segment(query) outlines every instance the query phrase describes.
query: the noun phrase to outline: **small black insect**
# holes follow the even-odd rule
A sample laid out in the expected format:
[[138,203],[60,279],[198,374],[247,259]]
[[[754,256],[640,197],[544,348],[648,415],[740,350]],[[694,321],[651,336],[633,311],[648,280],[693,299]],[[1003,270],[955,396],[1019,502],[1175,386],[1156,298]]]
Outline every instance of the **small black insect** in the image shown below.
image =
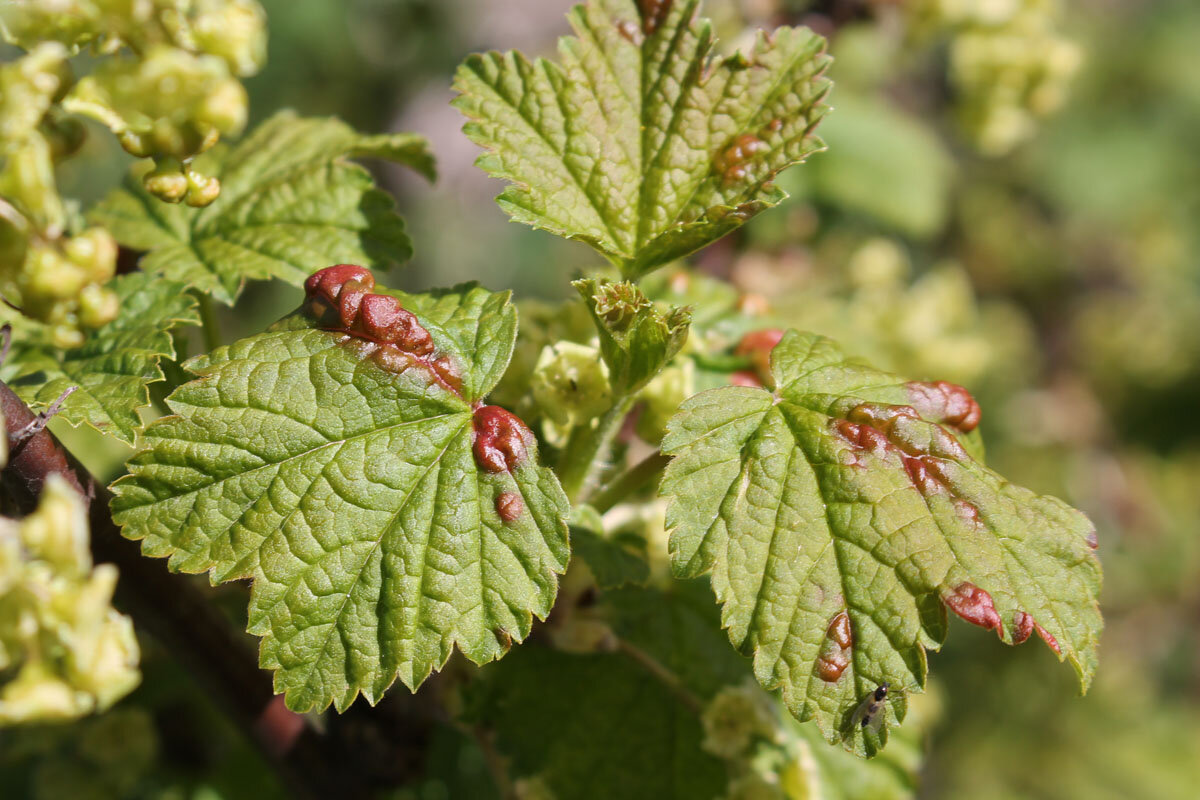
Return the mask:
[[851,729],[859,727],[864,729],[870,727],[872,732],[878,733],[884,718],[885,702],[889,689],[889,683],[885,681],[864,699],[852,716]]

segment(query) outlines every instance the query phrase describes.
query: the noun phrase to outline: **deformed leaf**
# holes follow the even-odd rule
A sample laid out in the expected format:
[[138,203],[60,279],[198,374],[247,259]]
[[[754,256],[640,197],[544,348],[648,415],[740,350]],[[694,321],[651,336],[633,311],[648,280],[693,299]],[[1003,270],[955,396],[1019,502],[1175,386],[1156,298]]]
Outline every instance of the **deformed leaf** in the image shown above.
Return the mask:
[[162,203],[132,178],[124,189],[114,191],[88,215],[90,220],[109,229],[123,246],[148,252],[140,262],[141,269],[187,283],[225,303],[233,303],[247,279],[279,278],[298,285],[315,269],[333,263],[368,263],[383,266],[408,260],[412,246],[389,196],[376,188],[370,174],[348,158],[379,158],[410,166],[427,177],[433,178],[433,161],[424,138],[410,134],[362,135],[334,118],[301,118],[283,111],[263,123],[231,150],[213,151],[202,158],[205,173],[219,176],[222,194],[210,205],[201,209]]
[[806,28],[782,27],[769,34],[761,31],[749,51],[726,57],[714,57],[711,23],[698,17],[700,0],[589,0],[568,13],[575,36],[559,40],[560,65],[541,59],[530,61],[518,52],[472,55],[458,68],[455,105],[470,119],[464,132],[487,151],[477,163],[491,175],[511,181],[497,201],[515,220],[593,245],[632,279],[723,236],[787,196],[771,183],[776,173],[824,147],[812,130],[826,110],[825,40]]
[[476,664],[497,658],[529,633],[533,615],[548,614],[567,559],[566,499],[553,474],[537,464],[536,440],[517,418],[498,407],[478,405],[504,369],[516,334],[515,311],[503,296],[466,286],[438,296],[408,296],[416,317],[389,295],[372,293],[373,281],[361,267],[335,267],[311,276],[305,307],[266,333],[245,339],[187,363],[201,377],[180,387],[166,401],[175,413],[146,428],[146,449],[130,462],[131,474],[115,484],[114,517],[150,556],[169,556],[171,568],[187,572],[209,571],[214,582],[253,578],[248,630],[263,636],[260,660],[293,710],[348,706],[360,692],[373,704],[397,676],[414,689],[458,647]]
[[0,373],[11,388],[33,408],[50,406],[67,388],[78,387],[65,401],[59,414],[73,424],[85,423],[132,444],[141,423],[137,410],[150,404],[147,385],[164,379],[159,360],[176,358],[170,331],[175,325],[199,323],[194,301],[183,284],[138,272],[118,277],[111,285],[119,298],[121,313],[111,322],[88,335],[83,346],[65,351],[54,347],[49,329],[18,317],[13,319],[14,331],[12,349]]
[[612,387],[620,395],[632,394],[644,387],[676,355],[686,342],[691,318],[690,309],[676,308],[665,314],[659,312],[638,287],[628,282],[612,283],[588,278],[577,280],[573,284],[584,299],[599,334],[601,352],[609,370]]
[[1094,672],[1101,619],[1096,601],[1101,581],[1093,528],[1087,518],[1060,501],[1014,486],[973,459],[958,438],[977,424],[980,410],[963,388],[949,384],[908,382],[849,360],[826,338],[790,331],[770,358],[776,389],[729,387],[705,391],[686,401],[668,427],[662,450],[675,456],[660,487],[671,501],[667,518],[673,567],[681,578],[710,572],[732,643],[753,656],[756,675],[765,688],[780,688],[789,710],[803,721],[815,717],[827,738],[870,755],[886,742],[886,730],[849,729],[855,709],[882,681],[891,683],[885,714],[889,726],[902,719],[906,693],[922,690],[926,675],[926,648],[938,648],[946,634],[946,607],[1015,645],[1036,630],[1057,654],[1073,663],[1085,690]]

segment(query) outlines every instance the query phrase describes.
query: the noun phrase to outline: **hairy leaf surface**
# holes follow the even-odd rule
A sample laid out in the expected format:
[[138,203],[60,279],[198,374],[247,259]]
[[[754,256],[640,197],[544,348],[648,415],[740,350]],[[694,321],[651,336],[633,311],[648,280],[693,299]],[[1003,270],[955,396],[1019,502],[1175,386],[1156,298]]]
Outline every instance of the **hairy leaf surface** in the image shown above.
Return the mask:
[[187,572],[210,571],[213,582],[253,578],[248,630],[263,637],[260,662],[276,672],[276,686],[294,710],[348,706],[360,691],[373,704],[397,676],[414,689],[458,647],[476,664],[497,658],[529,633],[533,615],[544,617],[550,610],[567,557],[566,500],[553,474],[537,465],[532,436],[526,456],[504,471],[482,470],[473,455],[475,402],[493,387],[510,355],[516,332],[515,310],[504,296],[467,286],[433,296],[405,296],[438,349],[458,365],[463,387],[460,394],[415,361],[401,368],[388,346],[339,332],[318,329],[307,315],[297,312],[268,331],[188,362],[200,378],[180,387],[167,400],[174,413],[146,429],[147,448],[130,462],[131,475],[115,484],[114,516],[150,556],[169,556],[171,568]]
[[121,312],[112,322],[89,334],[83,346],[64,351],[54,347],[48,330],[19,316],[11,320],[14,327],[13,346],[0,374],[21,398],[34,409],[50,406],[68,387],[77,387],[64,404],[59,414],[76,426],[83,422],[132,444],[141,423],[137,410],[150,404],[147,384],[163,380],[160,359],[176,357],[170,331],[177,324],[199,324],[194,301],[183,284],[138,272],[118,277],[111,285],[120,300]]
[[229,304],[235,301],[246,279],[279,278],[299,286],[314,269],[341,262],[385,265],[408,260],[412,246],[389,196],[376,188],[370,174],[347,158],[380,158],[409,166],[432,179],[433,161],[424,138],[410,134],[362,135],[333,118],[301,118],[288,111],[271,117],[232,149],[206,154],[205,172],[220,177],[222,195],[208,207],[199,209],[160,202],[131,177],[126,188],[113,192],[89,214],[90,220],[109,229],[123,246],[149,252],[140,262],[141,269],[187,283]]
[[572,10],[568,17],[576,35],[559,40],[560,65],[541,59],[531,61],[518,52],[472,55],[458,68],[455,85],[460,94],[455,103],[470,120],[464,131],[487,151],[477,163],[491,175],[511,181],[497,201],[515,220],[591,244],[633,278],[721,237],[787,196],[770,182],[776,173],[824,147],[812,130],[825,111],[824,40],[806,28],[780,28],[770,34],[761,32],[748,52],[724,58],[714,56],[711,24],[697,17],[700,1],[638,2],[631,0],[590,0]]
[[791,712],[801,719],[816,718],[829,741],[844,739],[855,751],[871,754],[886,741],[886,725],[879,734],[851,725],[859,703],[884,680],[890,682],[888,723],[903,715],[905,693],[920,691],[926,680],[926,648],[939,646],[946,634],[946,607],[1016,644],[1035,631],[1074,666],[1085,689],[1094,673],[1101,620],[1097,604],[1100,576],[1090,521],[1060,501],[1014,486],[970,457],[959,436],[978,420],[963,412],[974,403],[959,386],[911,383],[846,359],[829,339],[790,331],[771,354],[775,390],[732,386],[703,392],[686,401],[670,424],[662,449],[675,456],[660,489],[672,501],[668,511],[673,569],[683,578],[710,572],[732,643],[753,656],[757,678],[767,688],[780,688]]

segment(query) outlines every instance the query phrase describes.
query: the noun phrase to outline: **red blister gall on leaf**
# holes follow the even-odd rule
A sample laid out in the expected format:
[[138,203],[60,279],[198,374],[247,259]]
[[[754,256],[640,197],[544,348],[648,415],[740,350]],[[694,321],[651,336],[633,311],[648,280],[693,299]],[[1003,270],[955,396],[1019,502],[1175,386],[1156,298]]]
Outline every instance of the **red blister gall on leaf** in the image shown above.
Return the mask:
[[1035,623],[1035,628],[1040,636],[1055,653],[1061,655],[1062,651],[1060,646],[1056,639],[1041,626]]
[[745,180],[750,174],[750,164],[755,156],[769,149],[768,145],[761,139],[751,133],[743,133],[736,137],[730,145],[721,151],[716,157],[714,166],[717,172],[721,174],[723,182],[728,185]]
[[1027,640],[1032,632],[1035,624],[1032,616],[1023,611],[1018,611],[1014,616],[1014,624],[1011,632],[1013,644],[1015,645],[1020,644]]
[[305,287],[312,313],[320,322],[330,322],[329,328],[354,337],[393,347],[400,352],[381,350],[375,360],[385,368],[402,371],[414,363],[428,370],[434,380],[456,394],[461,394],[461,374],[450,356],[438,354],[431,335],[397,298],[388,295],[369,293],[375,284],[373,276],[366,269],[353,265],[337,265],[317,271],[306,280]]
[[474,452],[477,463],[485,470],[495,473],[511,471],[526,459],[529,442],[533,434],[517,416],[499,406],[483,406],[474,412]]
[[408,352],[421,357],[430,355],[434,350],[434,344],[428,332],[419,323],[414,315],[402,307],[399,300],[391,296],[371,294],[363,298],[356,322],[356,330],[377,341],[395,345]]
[[[985,591],[970,583],[963,583],[942,598],[947,607],[968,622],[990,630],[995,630],[1000,638],[1004,637],[1004,630],[1001,619],[995,608],[992,597]],[[1038,634],[1056,654],[1061,654],[1061,649],[1056,639],[1040,625],[1036,623],[1031,615],[1023,611],[1018,611],[1014,613],[1013,624],[1009,632],[1014,645],[1022,643],[1027,640],[1033,630],[1037,630]]]
[[978,426],[981,416],[981,408],[968,390],[961,386],[944,381],[934,382],[910,382],[906,384],[913,405],[923,417],[940,421],[952,426],[965,433],[971,432]]
[[304,287],[307,296],[324,298],[330,305],[336,305],[343,286],[347,283],[353,281],[365,286],[368,290],[374,288],[375,283],[372,273],[367,269],[360,266],[347,264],[339,264],[316,271],[305,280]]
[[990,630],[996,630],[998,634],[1002,634],[1003,626],[990,595],[985,591],[970,583],[963,583],[942,598],[947,607],[968,622]]
[[497,497],[495,506],[498,516],[506,522],[513,522],[519,519],[524,510],[524,504],[521,498],[518,494],[511,492],[503,492]]
[[826,631],[826,637],[817,660],[816,669],[818,676],[827,683],[836,683],[850,663],[851,650],[853,646],[853,639],[851,625],[848,614],[842,610],[833,617]]

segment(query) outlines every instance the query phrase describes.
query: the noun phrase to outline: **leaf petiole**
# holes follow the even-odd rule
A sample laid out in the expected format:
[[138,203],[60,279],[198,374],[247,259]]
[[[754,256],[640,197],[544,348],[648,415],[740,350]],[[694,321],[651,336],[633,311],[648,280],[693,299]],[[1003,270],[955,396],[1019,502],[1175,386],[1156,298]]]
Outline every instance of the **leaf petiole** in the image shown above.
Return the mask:
[[612,406],[600,418],[594,427],[579,426],[571,435],[558,468],[558,477],[570,501],[574,504],[584,498],[583,493],[594,487],[598,473],[603,467],[612,445],[633,405],[635,397],[627,394],[616,397]]
[[593,497],[590,504],[601,514],[622,502],[631,495],[649,484],[658,482],[670,461],[670,457],[656,451],[628,469],[610,482]]

